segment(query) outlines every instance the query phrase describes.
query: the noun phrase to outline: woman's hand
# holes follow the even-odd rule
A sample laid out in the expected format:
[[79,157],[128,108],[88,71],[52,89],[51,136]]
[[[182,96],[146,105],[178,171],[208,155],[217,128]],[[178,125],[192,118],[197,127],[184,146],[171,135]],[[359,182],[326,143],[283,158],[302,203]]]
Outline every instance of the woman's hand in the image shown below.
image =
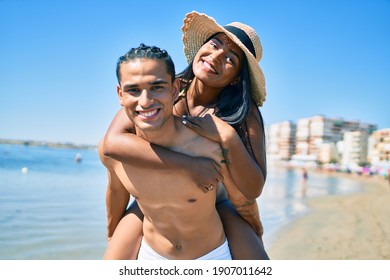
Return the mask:
[[200,135],[210,140],[221,144],[222,146],[225,141],[225,139],[229,137],[235,133],[235,129],[222,120],[217,117],[210,114],[206,114],[206,115],[202,117],[198,117],[182,116],[182,123]]
[[187,162],[188,166],[182,166],[182,168],[198,187],[202,192],[206,193],[217,187],[218,182],[223,182],[224,179],[221,173],[221,166],[213,160],[209,158],[201,157],[190,157],[190,160]]

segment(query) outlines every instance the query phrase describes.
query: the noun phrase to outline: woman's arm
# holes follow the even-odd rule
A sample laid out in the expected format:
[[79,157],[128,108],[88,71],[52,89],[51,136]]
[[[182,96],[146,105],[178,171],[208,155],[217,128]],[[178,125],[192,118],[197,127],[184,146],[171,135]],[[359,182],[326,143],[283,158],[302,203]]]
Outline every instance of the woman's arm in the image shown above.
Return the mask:
[[252,155],[259,166],[263,174],[264,180],[266,179],[267,173],[266,153],[265,132],[265,128],[263,120],[258,108],[254,103],[251,110],[251,113],[247,116],[246,124],[248,132],[249,144],[252,150]]
[[129,165],[152,169],[162,169],[171,170],[177,172],[182,172],[191,177],[196,184],[202,191],[206,191],[204,187],[215,183],[216,180],[221,181],[223,180],[221,173],[219,164],[208,158],[200,157],[193,157],[170,150],[150,143],[134,134],[134,126],[130,121],[125,112],[121,109],[117,114],[111,124],[104,139],[103,152],[105,155]]
[[244,133],[247,133],[246,142],[245,146],[242,141],[237,141],[238,134],[225,138],[225,145],[229,147],[230,155],[230,159],[232,163],[240,163],[229,169],[236,184],[244,186],[247,190],[251,190],[250,193],[242,193],[249,199],[253,199],[258,197],[262,192],[265,182],[267,173],[266,162],[266,157],[265,140],[263,120],[256,105],[253,103],[252,109],[245,122]]
[[266,172],[266,168],[264,134],[261,120],[256,106],[254,105],[248,118],[246,123],[253,152],[255,159],[250,155],[235,129],[223,121],[216,117],[207,114],[204,118],[196,117],[185,117],[183,123],[203,136],[220,143],[224,151],[226,162],[233,180],[238,188],[247,199],[251,200],[257,198],[261,193],[265,182]]

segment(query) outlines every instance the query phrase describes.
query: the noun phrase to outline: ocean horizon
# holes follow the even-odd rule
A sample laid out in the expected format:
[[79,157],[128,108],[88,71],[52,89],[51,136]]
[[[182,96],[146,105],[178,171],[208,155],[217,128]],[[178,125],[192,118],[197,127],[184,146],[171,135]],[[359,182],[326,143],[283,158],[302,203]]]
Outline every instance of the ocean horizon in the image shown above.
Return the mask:
[[[106,170],[100,162],[96,149],[68,149],[40,146],[0,144],[0,248],[0,260],[97,260],[102,259],[106,245],[106,225],[105,194],[107,182]],[[346,178],[339,178],[319,173],[309,173],[306,195],[302,194],[300,182],[301,178],[298,170],[282,168],[269,165],[267,179],[262,195],[257,199],[265,232],[264,237],[266,248],[272,244],[272,235],[279,229],[296,218],[310,211],[305,202],[307,198],[325,195],[336,195],[359,191],[363,188],[359,181]]]

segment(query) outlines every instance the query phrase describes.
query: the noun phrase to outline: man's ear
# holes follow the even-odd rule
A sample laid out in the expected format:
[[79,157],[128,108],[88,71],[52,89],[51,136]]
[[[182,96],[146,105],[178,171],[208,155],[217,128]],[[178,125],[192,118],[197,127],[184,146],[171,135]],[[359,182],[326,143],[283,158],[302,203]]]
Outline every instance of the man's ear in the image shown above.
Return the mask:
[[116,87],[116,89],[119,99],[121,107],[122,106],[123,106],[122,98],[123,92],[119,83]]
[[173,98],[174,103],[177,99],[179,95],[180,91],[180,80],[177,78],[176,78],[173,83],[173,93],[172,91],[173,97]]

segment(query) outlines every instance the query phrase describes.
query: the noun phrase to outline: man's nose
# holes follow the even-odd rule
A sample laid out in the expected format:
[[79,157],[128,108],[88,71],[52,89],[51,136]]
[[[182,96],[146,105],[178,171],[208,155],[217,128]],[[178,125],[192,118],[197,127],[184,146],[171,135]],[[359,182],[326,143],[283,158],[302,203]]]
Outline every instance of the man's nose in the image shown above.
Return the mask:
[[151,95],[149,90],[145,89],[141,92],[138,102],[138,104],[144,108],[146,108],[150,106],[154,102]]

